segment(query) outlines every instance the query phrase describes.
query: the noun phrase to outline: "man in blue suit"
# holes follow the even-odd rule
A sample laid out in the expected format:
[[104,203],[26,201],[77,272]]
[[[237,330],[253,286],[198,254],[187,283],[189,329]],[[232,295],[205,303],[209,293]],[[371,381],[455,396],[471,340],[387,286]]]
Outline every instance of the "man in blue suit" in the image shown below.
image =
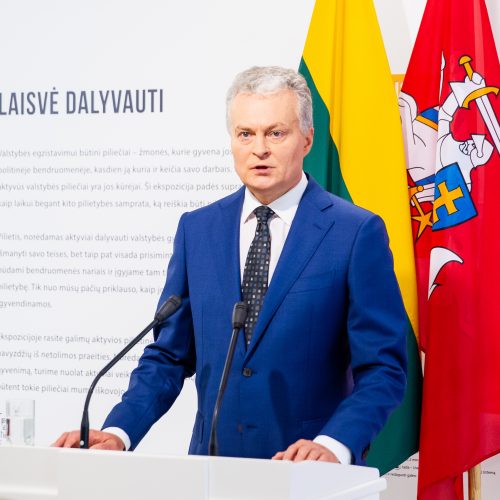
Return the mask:
[[[326,192],[302,171],[303,160],[313,144],[311,96],[304,79],[292,70],[270,67],[250,69],[238,75],[228,94],[228,125],[236,170],[244,185],[239,191],[219,201],[181,217],[161,303],[173,293],[182,297],[182,307],[155,331],[155,342],[146,348],[132,376],[128,390],[106,420],[103,431],[91,431],[90,444],[97,448],[134,449],[152,425],[168,410],[182,389],[184,379],[196,373],[198,408],[189,451],[194,454],[207,454],[212,413],[230,338],[233,304],[244,299],[249,305],[251,315],[238,342],[228,384],[220,413],[218,436],[221,455],[230,456],[301,460],[307,459],[362,464],[370,444],[404,394],[406,378],[405,328],[406,320],[384,225],[379,217]],[[78,431],[60,436],[57,446],[77,446]]]

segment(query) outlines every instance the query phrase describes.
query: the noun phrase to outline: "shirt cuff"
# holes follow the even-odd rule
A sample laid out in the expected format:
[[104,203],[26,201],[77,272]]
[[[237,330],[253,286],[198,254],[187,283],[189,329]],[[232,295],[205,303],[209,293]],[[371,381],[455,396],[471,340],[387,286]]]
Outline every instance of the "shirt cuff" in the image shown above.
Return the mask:
[[125,447],[125,451],[129,450],[131,446],[131,442],[129,437],[126,432],[119,428],[115,427],[109,427],[101,430],[103,431],[101,432],[105,432],[113,434],[118,437],[123,441]]
[[342,443],[333,438],[326,435],[318,435],[314,440],[314,442],[326,447],[335,455],[341,464],[352,464],[352,453],[350,449]]

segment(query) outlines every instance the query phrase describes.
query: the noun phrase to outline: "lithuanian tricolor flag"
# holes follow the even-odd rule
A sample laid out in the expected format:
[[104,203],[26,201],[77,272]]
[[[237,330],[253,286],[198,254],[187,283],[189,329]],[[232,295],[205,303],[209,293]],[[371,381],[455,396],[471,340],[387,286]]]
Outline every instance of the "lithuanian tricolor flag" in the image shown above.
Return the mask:
[[299,71],[306,77],[313,96],[315,137],[313,148],[305,162],[305,169],[328,190],[380,215],[386,224],[395,261],[395,268],[408,316],[407,344],[409,365],[407,392],[403,404],[394,412],[383,431],[372,444],[367,460],[368,464],[377,467],[384,473],[398,465],[418,449],[422,376],[416,336],[417,310],[414,257],[410,221],[408,189],[402,133],[395,88],[390,71],[372,0],[316,0]]

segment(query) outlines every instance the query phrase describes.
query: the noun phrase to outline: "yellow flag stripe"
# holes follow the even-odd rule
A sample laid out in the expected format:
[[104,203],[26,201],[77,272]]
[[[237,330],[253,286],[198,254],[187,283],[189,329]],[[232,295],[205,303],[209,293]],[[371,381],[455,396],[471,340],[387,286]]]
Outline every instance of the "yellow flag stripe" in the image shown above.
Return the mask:
[[303,57],[318,90],[330,114],[330,133],[339,153],[340,169],[351,197],[355,203],[380,215],[386,223],[395,260],[395,269],[405,305],[414,332],[417,333],[417,301],[413,247],[411,232],[405,161],[400,119],[398,113],[397,98],[372,0],[317,0],[313,14],[304,50]]

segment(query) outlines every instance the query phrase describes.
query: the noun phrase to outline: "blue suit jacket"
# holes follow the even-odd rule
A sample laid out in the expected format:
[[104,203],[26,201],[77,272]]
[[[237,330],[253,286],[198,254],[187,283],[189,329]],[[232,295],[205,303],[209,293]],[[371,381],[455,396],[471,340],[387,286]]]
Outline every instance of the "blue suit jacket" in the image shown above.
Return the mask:
[[[390,413],[402,398],[405,389],[406,351],[405,343],[406,317],[396,279],[384,224],[379,217],[328,193],[310,179],[301,201],[272,279],[249,348],[245,348],[243,334],[239,337],[229,381],[221,409],[218,434],[221,455],[268,458],[301,438],[312,439],[320,433],[330,436],[350,447],[356,464],[363,463],[364,454]],[[173,293],[183,298],[181,309],[155,331],[155,342],[146,348],[138,366],[131,376],[129,389],[107,418],[104,427],[116,426],[126,431],[134,448],[156,420],[168,410],[181,390],[185,378],[196,373],[198,408],[189,452],[195,454],[207,454],[212,413],[231,334],[232,307],[241,298],[239,252],[239,225],[244,193],[243,189],[213,204],[182,216],[176,236],[165,287],[160,303]]]

